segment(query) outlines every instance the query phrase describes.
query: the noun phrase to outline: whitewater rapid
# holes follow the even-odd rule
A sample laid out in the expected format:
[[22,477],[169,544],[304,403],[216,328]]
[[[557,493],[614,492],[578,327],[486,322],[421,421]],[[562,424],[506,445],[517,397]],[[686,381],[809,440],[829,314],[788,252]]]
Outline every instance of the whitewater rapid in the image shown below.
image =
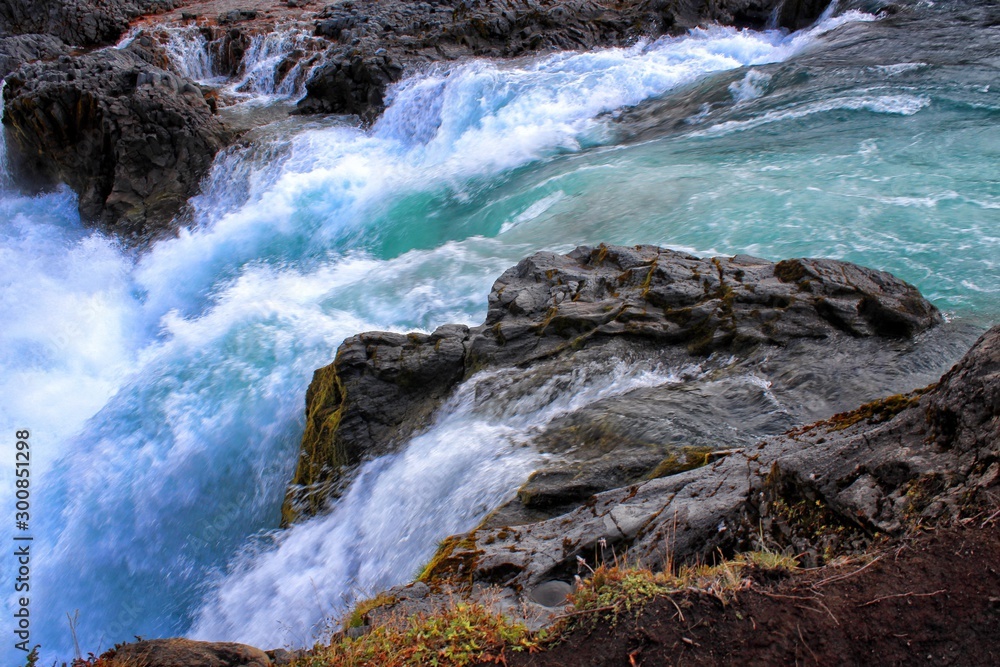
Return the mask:
[[156,29],[164,38],[164,48],[173,66],[183,75],[202,84],[221,87],[224,102],[248,102],[258,105],[283,100],[295,101],[304,95],[305,87],[313,68],[322,63],[320,52],[323,42],[314,36],[311,25],[279,24],[271,32],[252,35],[236,74],[231,80],[225,75],[223,64],[218,62],[201,28],[195,25],[178,27],[174,26]]
[[[507,267],[541,247],[563,251],[585,241],[658,242],[697,251],[753,252],[776,259],[793,254],[833,255],[895,270],[951,305],[994,303],[997,285],[980,276],[997,236],[977,213],[1000,200],[977,184],[948,183],[956,198],[939,200],[960,210],[980,247],[965,248],[945,212],[921,225],[918,246],[904,233],[864,225],[871,211],[906,208],[849,180],[836,199],[865,201],[860,227],[805,221],[788,182],[773,180],[796,168],[808,173],[808,156],[779,154],[768,129],[849,112],[878,123],[920,118],[936,108],[918,92],[860,91],[843,104],[803,101],[711,129],[693,115],[682,152],[669,143],[616,144],[613,112],[728,71],[737,72],[730,97],[736,106],[767,100],[772,80],[760,69],[817,48],[826,32],[874,19],[852,11],[796,35],[711,28],[636,46],[505,63],[474,61],[425,73],[393,87],[385,115],[367,132],[342,119],[290,119],[274,124],[258,142],[222,152],[193,207],[197,224],[135,256],[80,224],[73,194],[64,190],[32,198],[5,191],[0,198],[0,259],[7,268],[0,292],[0,430],[32,429],[36,495],[35,633],[47,656],[71,656],[66,613],[79,609],[78,640],[88,650],[133,637],[182,634],[265,646],[306,644],[326,617],[343,609],[356,594],[408,580],[445,535],[472,527],[488,509],[513,491],[538,460],[528,444],[533,430],[577,403],[646,382],[670,382],[675,369],[593,368],[567,380],[576,392],[516,406],[501,420],[473,400],[476,378],[459,390],[433,428],[393,455],[369,462],[330,513],[281,532],[274,532],[302,433],[305,389],[314,369],[329,363],[343,338],[363,330],[428,331],[445,322],[481,322],[492,281]],[[277,89],[266,73],[287,46],[262,44],[231,86],[250,95],[296,97],[300,83]],[[860,147],[854,143],[829,158],[873,184],[893,146],[880,138]],[[171,52],[191,76],[209,81],[217,76],[190,38]],[[732,201],[706,185],[721,174],[750,193]],[[11,462],[4,461],[1,503],[10,506]],[[881,106],[872,99],[910,94],[919,103]],[[948,246],[948,264],[927,254],[929,242]],[[727,142],[736,133],[753,148],[744,153]],[[901,187],[891,197],[924,197]],[[763,229],[773,205],[778,223]]]

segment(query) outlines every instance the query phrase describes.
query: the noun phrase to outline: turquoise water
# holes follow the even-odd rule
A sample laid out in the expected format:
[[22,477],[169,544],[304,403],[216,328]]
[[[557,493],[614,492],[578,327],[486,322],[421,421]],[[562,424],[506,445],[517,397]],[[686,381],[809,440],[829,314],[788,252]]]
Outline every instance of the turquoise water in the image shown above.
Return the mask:
[[[975,15],[962,20],[939,8],[923,8],[917,20],[849,14],[799,36],[714,29],[648,45],[499,65],[476,62],[423,75],[398,85],[386,116],[367,133],[340,119],[280,121],[260,133],[254,144],[223,153],[195,206],[198,226],[135,255],[79,225],[72,193],[0,196],[0,319],[0,429],[32,429],[35,504],[34,629],[44,656],[65,657],[72,651],[65,613],[80,610],[78,632],[84,650],[131,638],[182,634],[271,645],[306,644],[320,622],[361,591],[405,581],[444,535],[466,528],[515,486],[532,463],[515,445],[565,406],[554,396],[503,416],[483,416],[459,395],[437,426],[399,455],[371,463],[332,514],[281,533],[273,532],[301,438],[305,389],[314,369],[330,362],[340,341],[361,330],[428,330],[446,322],[481,322],[491,282],[507,267],[539,248],[567,250],[580,243],[654,243],[701,253],[749,253],[773,259],[803,255],[836,257],[888,270],[915,284],[952,317],[985,326],[1000,316],[1000,154],[997,30]],[[581,399],[670,379],[623,369],[573,380]],[[421,525],[394,526],[400,488],[410,489],[406,506],[435,509]],[[473,439],[462,450],[502,453],[493,464],[473,465],[455,452],[456,432]],[[433,483],[414,483],[429,460],[437,467]],[[2,502],[9,507],[12,471],[5,466]]]

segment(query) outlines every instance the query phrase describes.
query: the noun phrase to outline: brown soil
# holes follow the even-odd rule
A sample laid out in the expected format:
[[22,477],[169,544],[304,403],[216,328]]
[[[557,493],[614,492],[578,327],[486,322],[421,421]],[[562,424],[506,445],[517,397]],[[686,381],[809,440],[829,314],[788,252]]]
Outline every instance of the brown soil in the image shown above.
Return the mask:
[[765,576],[727,605],[708,595],[695,595],[681,602],[682,620],[670,599],[652,601],[638,618],[620,618],[614,627],[607,618],[582,623],[550,651],[508,660],[511,666],[552,667],[556,666],[757,665],[958,665],[977,666],[1000,665],[1000,528],[997,517],[985,524],[982,516],[961,526],[930,531],[911,538],[904,545],[882,553],[874,561],[808,571],[768,584]]
[[[303,0],[295,3],[295,6],[289,6],[286,0],[180,0],[173,10],[160,14],[153,14],[142,16],[133,21],[132,25],[144,27],[159,25],[217,25],[218,17],[231,11],[250,10],[257,12],[257,18],[252,20],[243,20],[232,25],[246,29],[249,26],[272,26],[277,23],[293,22],[309,18],[326,3],[315,0]],[[185,14],[198,17],[192,21],[182,19]]]

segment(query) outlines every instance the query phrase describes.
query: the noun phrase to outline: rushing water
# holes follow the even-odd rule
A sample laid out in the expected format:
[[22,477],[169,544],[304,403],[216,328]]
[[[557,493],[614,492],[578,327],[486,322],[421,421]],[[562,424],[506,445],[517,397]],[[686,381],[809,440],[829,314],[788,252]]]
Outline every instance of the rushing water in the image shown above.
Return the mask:
[[[26,197],[6,190],[0,195],[0,432],[30,427],[33,456],[33,636],[49,659],[73,652],[65,614],[79,609],[78,636],[85,651],[130,638],[180,634],[272,645],[306,643],[325,615],[336,613],[358,592],[406,581],[447,534],[470,527],[536,464],[529,434],[574,405],[637,386],[675,381],[670,369],[587,368],[550,390],[493,410],[474,400],[475,378],[453,397],[433,428],[395,455],[371,461],[330,514],[273,534],[302,433],[304,392],[314,369],[329,362],[342,338],[365,329],[428,330],[447,322],[481,322],[490,285],[506,267],[541,247],[563,251],[584,242],[655,243],[705,253],[750,253],[766,257],[831,256],[886,269],[914,283],[954,318],[986,324],[1000,316],[1000,233],[998,31],[971,6],[968,16],[932,5],[915,10],[916,19],[847,14],[802,34],[754,33],[715,28],[645,45],[511,63],[471,62],[404,81],[394,89],[386,115],[368,132],[338,120],[284,119],[222,154],[194,207],[198,225],[135,256],[80,225],[71,192]],[[0,505],[12,507],[12,455],[4,463]]]
[[[164,48],[172,64],[181,74],[201,83],[221,86],[225,93],[239,101],[252,101],[256,103],[278,99],[298,100],[305,92],[305,84],[313,67],[323,62],[319,56],[320,40],[312,35],[311,26],[292,25],[276,26],[275,31],[254,35],[250,40],[237,75],[229,81],[214,58],[205,35],[198,26],[169,27],[160,30],[164,37]],[[294,53],[300,57],[291,58]]]

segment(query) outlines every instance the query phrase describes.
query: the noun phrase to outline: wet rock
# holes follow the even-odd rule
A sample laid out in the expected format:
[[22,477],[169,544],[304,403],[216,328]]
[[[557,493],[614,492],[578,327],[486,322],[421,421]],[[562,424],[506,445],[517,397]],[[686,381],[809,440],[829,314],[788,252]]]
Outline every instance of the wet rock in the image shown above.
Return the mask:
[[876,535],[900,535],[912,522],[955,518],[965,505],[984,500],[1000,483],[1000,327],[995,327],[981,337],[963,359],[932,388],[906,395],[890,397],[729,454],[711,465],[677,475],[599,494],[584,506],[559,517],[529,525],[480,530],[459,538],[448,538],[453,550],[428,577],[442,584],[453,577],[525,591],[553,578],[565,578],[578,570],[577,555],[593,562],[596,554],[629,548],[630,558],[657,569],[670,557],[675,562],[702,560],[753,548],[762,537],[802,556],[807,564],[822,562],[825,554],[865,548]]
[[411,433],[414,425],[425,424],[441,401],[463,374],[464,345],[469,333],[467,327],[451,325],[440,328],[430,335],[420,334],[365,333],[349,338],[340,346],[334,364],[316,371],[307,393],[307,420],[303,443],[304,449],[295,474],[295,489],[284,509],[284,519],[291,522],[302,512],[313,513],[323,505],[340,480],[337,471],[377,452],[388,452],[391,444]]
[[[521,515],[490,519],[509,523],[536,520],[608,488],[705,464],[710,450],[743,445],[825,413],[826,408],[857,405],[859,393],[830,385],[872,385],[864,366],[885,353],[886,341],[902,341],[941,322],[940,314],[914,287],[888,274],[833,260],[798,259],[775,263],[751,257],[703,258],[650,246],[622,247],[580,247],[567,255],[539,252],[505,272],[494,284],[485,323],[473,329],[459,326],[440,327],[433,335],[368,333],[345,340],[333,364],[317,371],[307,394],[307,422],[300,461],[285,507],[285,520],[318,510],[343,480],[341,472],[369,457],[387,453],[429,422],[436,408],[458,382],[484,369],[519,369],[509,387],[480,388],[498,399],[502,392],[531,391],[539,384],[593,362],[615,358],[650,361],[680,368],[693,363],[706,378],[682,396],[668,386],[604,401],[552,422],[536,443],[542,450],[563,455],[560,461],[534,475],[519,493]],[[858,381],[834,375],[826,386],[811,372],[800,376],[774,359],[814,359],[819,349],[808,340],[845,349],[846,367],[860,376]],[[786,415],[776,413],[762,387],[740,388],[738,379],[760,367],[779,389],[803,402],[803,390],[814,396],[813,403]],[[717,412],[730,406],[739,435],[720,443],[715,429],[712,442],[699,443],[692,436],[705,422],[726,422]],[[717,352],[739,355],[739,363],[708,356]],[[761,400],[760,417],[746,412]]]
[[778,16],[778,24],[792,30],[798,30],[809,26],[826,8],[830,4],[824,0],[786,0],[780,5]]
[[[764,27],[779,0],[728,0],[706,3],[695,0],[653,0],[621,2],[594,0],[558,0],[550,3],[533,0],[483,0],[475,2],[433,3],[408,3],[379,0],[354,0],[327,6],[316,15],[315,33],[345,47],[329,51],[327,66],[315,71],[298,110],[303,113],[349,113],[372,119],[383,109],[386,87],[407,72],[433,63],[475,56],[505,58],[546,51],[581,50],[630,44],[642,37],[681,33],[699,24],[716,23],[743,26]],[[785,25],[797,25],[815,18],[826,8],[811,0],[802,0],[788,4],[778,18]]]
[[133,664],[148,667],[269,667],[273,664],[267,654],[260,650],[246,645],[234,643],[214,643],[195,641],[184,639],[159,639],[142,641],[122,646],[113,653],[116,664]]
[[256,10],[241,9],[237,10],[232,10],[218,16],[217,22],[222,25],[247,21],[251,21],[257,18],[258,14]]
[[316,70],[307,84],[307,95],[299,105],[298,110],[302,113],[333,113],[357,115],[370,122],[383,110],[386,90],[389,84],[401,78],[404,67],[382,52],[377,55],[358,54],[354,49],[346,49],[331,57],[327,56],[327,62]]
[[199,85],[169,70],[166,57],[148,38],[138,39],[125,49],[105,49],[74,58],[63,56],[56,61],[27,64],[6,78],[4,122],[8,129],[10,157],[18,181],[38,188],[64,182],[78,193],[80,216],[131,241],[138,241],[169,229],[172,220],[194,193],[217,153],[232,137],[215,116]]

